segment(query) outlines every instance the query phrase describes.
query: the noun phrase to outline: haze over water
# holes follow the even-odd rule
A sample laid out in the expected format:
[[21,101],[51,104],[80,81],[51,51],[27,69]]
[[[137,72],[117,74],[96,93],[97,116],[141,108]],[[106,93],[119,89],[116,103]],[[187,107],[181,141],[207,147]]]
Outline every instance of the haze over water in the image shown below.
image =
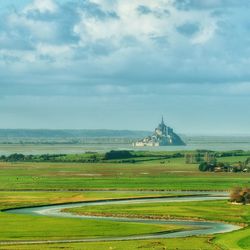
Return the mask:
[[48,144],[0,144],[0,155],[8,155],[14,153],[32,154],[61,153],[83,153],[89,151],[100,152],[104,152],[112,150],[138,150],[161,151],[190,150],[204,149],[209,150],[219,151],[238,150],[250,150],[250,136],[190,136],[185,138],[187,145],[185,146],[174,146],[152,147],[133,147],[132,144],[124,143],[109,144],[105,143],[89,144]]

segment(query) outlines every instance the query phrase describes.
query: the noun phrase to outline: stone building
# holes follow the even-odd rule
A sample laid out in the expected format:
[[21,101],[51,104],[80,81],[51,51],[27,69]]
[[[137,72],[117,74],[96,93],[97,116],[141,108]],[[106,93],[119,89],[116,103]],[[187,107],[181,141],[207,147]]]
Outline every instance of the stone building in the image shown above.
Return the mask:
[[133,143],[133,145],[136,147],[153,146],[160,146],[179,145],[185,145],[185,144],[181,138],[175,133],[174,133],[173,129],[165,124],[164,121],[163,116],[161,122],[155,130],[153,134],[150,136],[144,138]]

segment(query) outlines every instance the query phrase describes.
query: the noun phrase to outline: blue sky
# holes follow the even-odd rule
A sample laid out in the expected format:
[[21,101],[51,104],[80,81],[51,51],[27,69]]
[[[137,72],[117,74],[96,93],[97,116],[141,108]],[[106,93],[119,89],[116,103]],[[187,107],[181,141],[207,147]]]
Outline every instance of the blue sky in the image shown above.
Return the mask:
[[167,123],[179,132],[189,134],[250,134],[250,16],[250,1],[246,0],[131,0],[74,0],[70,1],[42,0],[28,1],[0,0],[0,113],[1,117],[0,128],[98,128],[152,130],[164,114]]

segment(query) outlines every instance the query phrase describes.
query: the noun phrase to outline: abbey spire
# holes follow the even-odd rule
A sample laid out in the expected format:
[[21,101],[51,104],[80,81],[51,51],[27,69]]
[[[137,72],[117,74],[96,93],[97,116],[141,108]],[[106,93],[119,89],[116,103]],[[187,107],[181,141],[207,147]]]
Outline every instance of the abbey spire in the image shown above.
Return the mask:
[[164,118],[162,115],[162,118],[161,122],[155,130],[152,136],[149,136],[145,138],[134,143],[132,144],[135,146],[160,146],[179,145],[185,145],[185,144],[179,136],[175,133],[174,132],[172,128],[168,126],[164,123]]

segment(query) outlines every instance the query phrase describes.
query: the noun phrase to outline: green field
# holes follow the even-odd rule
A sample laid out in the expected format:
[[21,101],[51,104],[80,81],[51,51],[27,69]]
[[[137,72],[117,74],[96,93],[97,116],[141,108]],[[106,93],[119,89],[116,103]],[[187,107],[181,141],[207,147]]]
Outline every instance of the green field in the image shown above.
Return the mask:
[[106,221],[88,220],[84,220],[84,222],[78,219],[74,219],[64,218],[64,219],[34,216],[9,215],[1,214],[0,217],[1,224],[0,233],[0,241],[21,240],[51,240],[66,239],[91,238],[106,237],[123,236],[145,234],[182,229],[183,227],[169,225],[165,226],[159,225],[151,225],[140,223],[119,223]]
[[125,163],[35,163],[31,162],[23,163],[0,163],[0,190],[69,190],[108,189],[123,189],[138,190],[142,189],[165,190],[228,190],[234,186],[250,185],[250,173],[199,173],[197,164],[185,164],[184,158],[177,158],[175,159],[169,159],[164,161],[160,160],[147,161],[133,164]]
[[[139,161],[135,163],[105,162],[90,163],[44,162],[0,162],[0,209],[37,205],[54,204],[91,200],[136,197],[146,197],[171,195],[167,190],[229,190],[234,186],[250,186],[250,173],[226,173],[198,172],[198,164],[186,164],[183,157],[167,159],[153,159],[145,157],[143,161]],[[93,220],[86,220],[45,217],[26,215],[13,215],[0,212],[0,241],[9,241],[47,239],[73,239],[93,237],[144,234],[172,230],[181,230],[184,228],[168,225],[150,225],[135,223],[113,222]],[[79,208],[73,210],[77,213],[100,214],[146,217],[150,215],[167,218],[187,218],[224,221],[239,224],[250,225],[250,206],[242,206],[232,205],[225,201],[210,201],[208,202],[162,203],[107,206]],[[120,242],[72,243],[29,245],[0,245],[0,249],[58,249],[62,248],[71,249],[195,249],[248,249],[250,245],[250,231],[249,226],[241,230],[231,233],[211,236],[189,237],[182,240],[173,239],[143,240]],[[221,158],[226,162],[244,161],[246,156],[233,156]]]

